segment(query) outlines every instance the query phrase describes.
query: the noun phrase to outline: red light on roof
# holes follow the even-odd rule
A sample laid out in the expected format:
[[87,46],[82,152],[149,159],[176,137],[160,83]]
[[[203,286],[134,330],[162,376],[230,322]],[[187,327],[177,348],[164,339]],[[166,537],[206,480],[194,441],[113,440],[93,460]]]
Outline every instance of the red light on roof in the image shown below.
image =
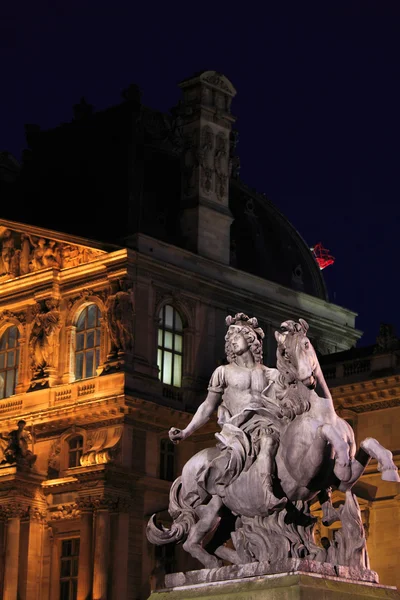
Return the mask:
[[323,247],[321,242],[317,243],[311,250],[315,258],[318,263],[321,271],[322,270],[335,262],[335,258],[329,254],[329,250]]

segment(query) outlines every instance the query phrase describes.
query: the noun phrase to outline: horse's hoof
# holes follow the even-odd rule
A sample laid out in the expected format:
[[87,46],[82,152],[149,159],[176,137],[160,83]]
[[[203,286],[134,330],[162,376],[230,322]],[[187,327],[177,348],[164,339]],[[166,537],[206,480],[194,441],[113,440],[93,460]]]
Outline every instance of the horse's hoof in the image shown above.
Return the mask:
[[400,476],[399,476],[397,468],[393,469],[386,469],[382,471],[382,477],[381,475],[382,480],[390,482],[400,482]]

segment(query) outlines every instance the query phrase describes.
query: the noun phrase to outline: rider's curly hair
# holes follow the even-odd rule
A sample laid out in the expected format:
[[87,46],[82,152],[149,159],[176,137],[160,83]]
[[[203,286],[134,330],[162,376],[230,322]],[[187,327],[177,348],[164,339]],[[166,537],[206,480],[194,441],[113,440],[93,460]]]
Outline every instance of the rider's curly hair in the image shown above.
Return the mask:
[[236,356],[232,348],[231,338],[235,334],[239,332],[242,334],[248,343],[250,352],[251,352],[256,363],[262,363],[263,359],[263,348],[262,343],[252,327],[244,325],[235,325],[234,328],[229,327],[225,337],[225,351],[227,359],[229,363],[233,362]]

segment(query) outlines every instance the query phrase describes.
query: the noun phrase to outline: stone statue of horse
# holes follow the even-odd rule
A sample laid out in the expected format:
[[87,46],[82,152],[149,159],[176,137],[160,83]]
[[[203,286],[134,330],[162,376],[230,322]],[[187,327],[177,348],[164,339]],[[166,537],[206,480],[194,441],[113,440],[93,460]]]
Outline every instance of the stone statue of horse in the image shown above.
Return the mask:
[[[181,475],[171,486],[169,512],[174,522],[170,529],[156,527],[154,514],[148,523],[147,534],[149,541],[158,545],[181,541],[184,549],[208,568],[216,567],[222,564],[218,557],[236,564],[266,560],[271,561],[289,557],[307,557],[311,559],[368,568],[364,534],[357,500],[351,489],[363,473],[371,458],[376,459],[384,480],[398,483],[400,479],[390,451],[373,438],[365,438],[357,451],[353,429],[335,411],[331,395],[325,380],[315,351],[307,335],[308,324],[300,318],[299,322],[285,321],[275,335],[277,342],[277,376],[281,384],[281,395],[271,395],[269,389],[264,390],[263,398],[266,412],[270,417],[271,425],[279,435],[279,445],[275,458],[274,494],[288,502],[265,515],[253,510],[252,500],[262,491],[263,479],[257,476],[258,471],[252,467],[219,494],[199,501],[198,486],[199,477],[219,452],[218,448],[207,448],[194,455],[185,465]],[[335,547],[330,552],[316,545],[313,535],[314,520],[309,511],[309,503],[319,498],[326,525],[340,519],[343,527]],[[222,506],[228,507],[236,518],[236,527],[231,536],[235,549],[222,544],[211,555],[202,545],[219,526]],[[333,487],[345,493],[346,501],[338,513],[330,503],[329,492]]]

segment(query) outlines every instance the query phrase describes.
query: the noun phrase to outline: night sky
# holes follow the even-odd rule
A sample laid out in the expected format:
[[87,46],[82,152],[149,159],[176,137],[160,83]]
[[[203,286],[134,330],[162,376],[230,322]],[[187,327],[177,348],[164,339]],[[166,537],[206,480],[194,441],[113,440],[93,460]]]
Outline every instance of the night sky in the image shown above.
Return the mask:
[[200,2],[85,2],[16,1],[0,7],[1,88],[0,99],[0,150],[8,150],[19,159],[25,144],[24,123],[37,123],[44,129],[72,119],[72,107],[82,96],[98,110],[120,102],[122,89],[135,82],[143,89],[143,102],[156,109],[169,110],[181,96],[176,83],[198,71],[208,69],[223,72],[238,90],[232,109],[237,118],[242,180],[267,195],[288,218],[310,246],[320,241],[336,258],[335,264],[324,271],[331,301],[358,312],[356,326],[364,332],[360,345],[373,344],[381,321],[394,324],[400,336],[399,286],[400,86],[400,4],[398,0],[314,2]]

